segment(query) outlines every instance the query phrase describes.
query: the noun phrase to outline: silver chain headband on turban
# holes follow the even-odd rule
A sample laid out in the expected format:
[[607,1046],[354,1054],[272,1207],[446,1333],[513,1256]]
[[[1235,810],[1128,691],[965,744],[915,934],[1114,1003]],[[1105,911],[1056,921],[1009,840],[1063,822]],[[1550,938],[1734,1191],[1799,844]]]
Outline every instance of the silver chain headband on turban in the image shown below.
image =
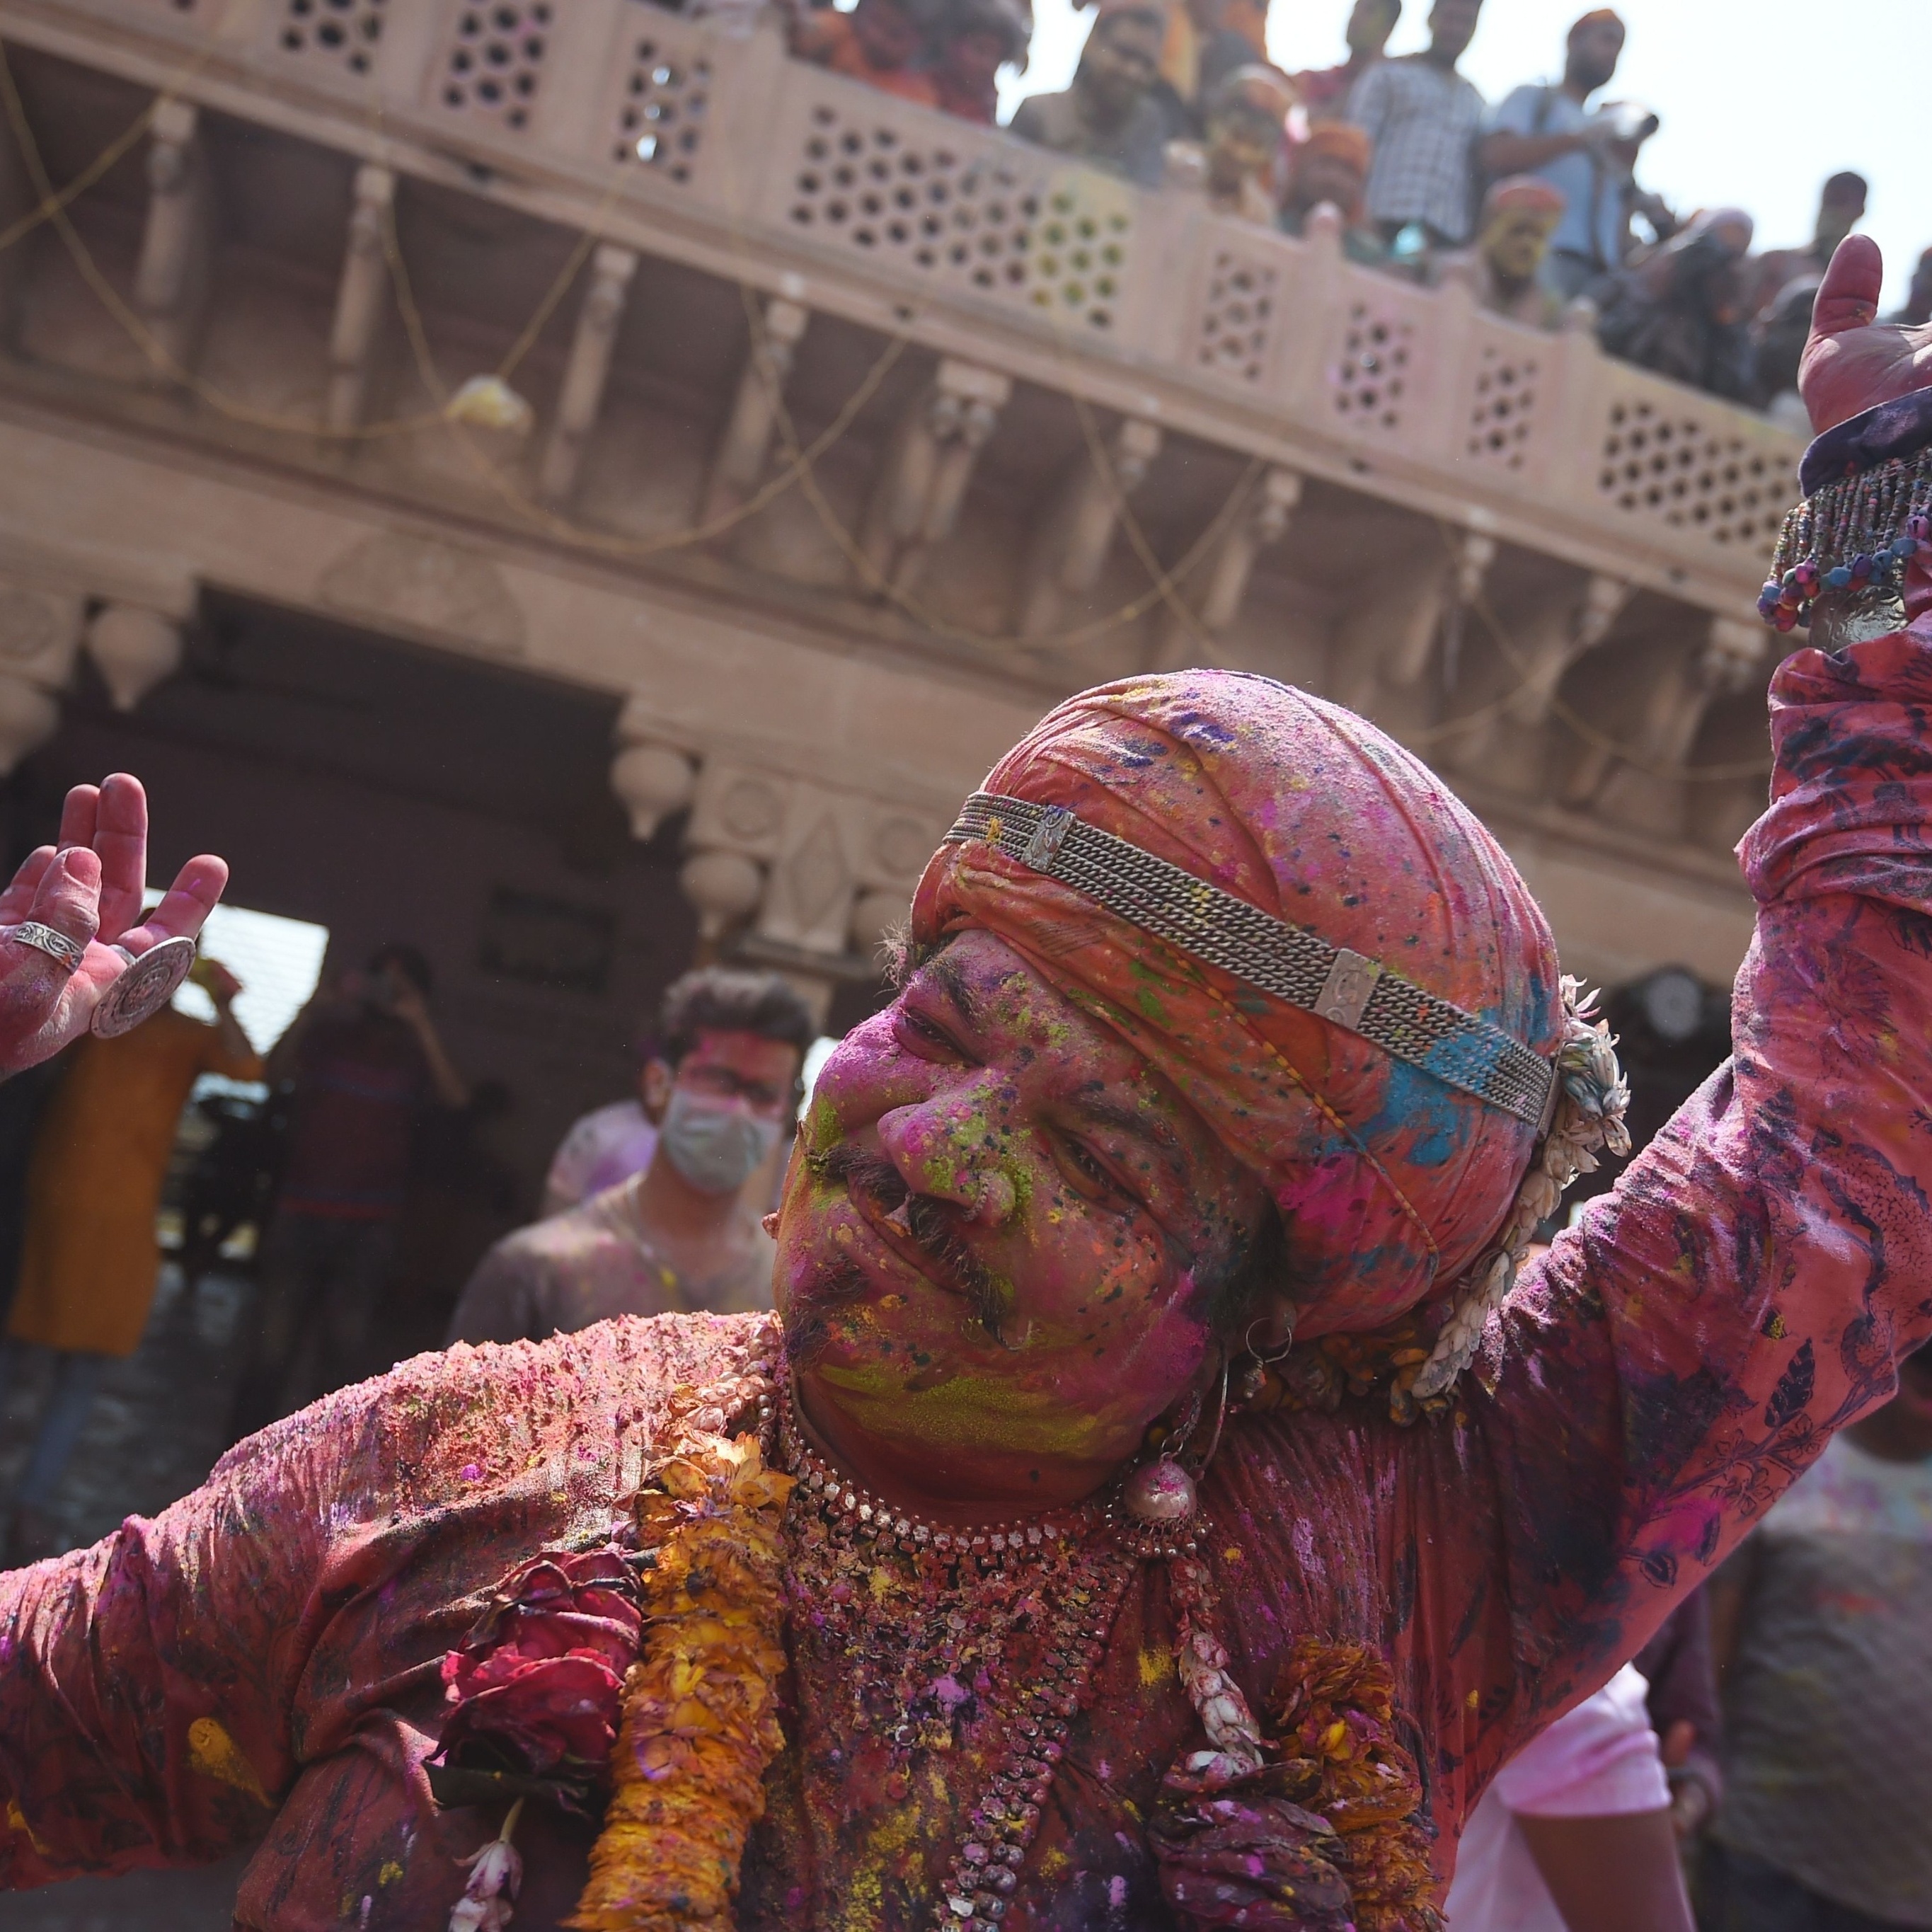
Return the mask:
[[1285,922],[1055,806],[977,792],[968,800],[945,842],[980,842],[1082,894],[1117,916],[1286,1004],[1322,1018],[1461,1091],[1537,1126],[1542,1135],[1496,1246],[1462,1280],[1454,1310],[1412,1386],[1418,1400],[1443,1395],[1473,1357],[1486,1319],[1508,1294],[1530,1239],[1579,1174],[1594,1170],[1598,1151],[1628,1152],[1623,1118],[1629,1092],[1616,1064],[1612,1038],[1575,979],[1562,980],[1566,1031],[1553,1063],[1490,1022],[1428,992],[1383,964]]

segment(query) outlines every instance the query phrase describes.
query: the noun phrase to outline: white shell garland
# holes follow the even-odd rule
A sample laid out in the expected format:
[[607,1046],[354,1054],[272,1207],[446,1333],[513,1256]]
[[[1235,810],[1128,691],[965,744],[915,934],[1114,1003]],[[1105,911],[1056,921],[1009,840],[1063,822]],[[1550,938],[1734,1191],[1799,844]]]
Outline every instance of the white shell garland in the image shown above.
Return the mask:
[[1630,1091],[1615,1054],[1616,1040],[1595,1011],[1595,995],[1567,974],[1560,982],[1566,1030],[1557,1057],[1558,1095],[1552,1126],[1536,1148],[1496,1247],[1465,1276],[1455,1308],[1412,1389],[1418,1400],[1444,1395],[1473,1359],[1487,1320],[1511,1292],[1519,1266],[1538,1226],[1555,1210],[1563,1194],[1580,1175],[1595,1171],[1601,1151],[1622,1156],[1630,1150],[1624,1119]]

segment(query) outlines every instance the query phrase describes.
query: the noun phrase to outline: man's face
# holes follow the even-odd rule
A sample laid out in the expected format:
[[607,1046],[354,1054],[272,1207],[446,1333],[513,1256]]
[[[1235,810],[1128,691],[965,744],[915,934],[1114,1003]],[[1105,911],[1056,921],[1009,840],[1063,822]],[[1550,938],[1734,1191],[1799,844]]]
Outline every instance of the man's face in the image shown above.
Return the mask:
[[1228,102],[1210,118],[1208,131],[1210,173],[1218,185],[1231,188],[1245,177],[1265,176],[1270,170],[1281,136],[1282,118],[1261,102],[1238,100]]
[[681,1090],[716,1104],[735,1106],[759,1120],[783,1124],[792,1104],[801,1058],[796,1047],[747,1030],[700,1029],[694,1043],[674,1070],[663,1060],[652,1060],[644,1070],[644,1096],[646,1111],[654,1118],[662,1114],[673,1091]]
[[1492,216],[1483,232],[1482,248],[1496,274],[1506,281],[1526,283],[1535,276],[1541,265],[1557,218],[1552,214],[1531,209],[1504,209]]
[[1352,53],[1380,54],[1392,33],[1400,15],[1400,0],[1357,0],[1348,20],[1345,40]]
[[1117,15],[1100,21],[1094,28],[1082,56],[1082,71],[1088,92],[1111,123],[1125,120],[1151,87],[1157,75],[1162,34],[1158,21],[1138,15]]
[[998,938],[977,929],[962,933],[919,970],[892,1006],[848,1036],[822,1070],[779,1210],[776,1288],[799,1379],[812,1411],[828,1430],[918,1472],[918,1486],[935,1497],[1026,1498],[1043,1462],[1091,1472],[1094,1483],[1138,1448],[1146,1429],[1211,1363],[1211,1294],[1268,1211],[1262,1188],[1140,1056],[1045,983]]
[[1438,0],[1430,19],[1433,48],[1453,61],[1460,58],[1472,40],[1479,20],[1481,0]]
[[1567,75],[1586,94],[1606,86],[1615,76],[1625,40],[1625,31],[1619,23],[1598,20],[1581,29],[1569,44]]
[[1822,200],[1816,230],[1816,243],[1820,253],[1828,256],[1852,231],[1865,212],[1866,196],[1861,191],[1840,191]]
[[882,70],[895,70],[904,67],[920,50],[920,30],[908,11],[895,0],[862,0],[852,16],[854,33],[871,65]]
[[1365,185],[1361,173],[1346,159],[1332,154],[1311,151],[1300,155],[1294,165],[1292,193],[1292,205],[1304,213],[1325,202],[1332,203],[1347,217],[1352,217],[1359,207]]

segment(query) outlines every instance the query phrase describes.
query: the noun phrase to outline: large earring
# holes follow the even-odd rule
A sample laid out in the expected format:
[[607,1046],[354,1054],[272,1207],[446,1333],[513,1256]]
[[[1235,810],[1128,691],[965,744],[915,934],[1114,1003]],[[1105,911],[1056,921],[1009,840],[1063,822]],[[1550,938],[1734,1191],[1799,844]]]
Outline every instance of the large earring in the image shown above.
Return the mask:
[[1184,1458],[1201,1421],[1204,1403],[1198,1394],[1192,1400],[1184,1426],[1176,1431],[1156,1459],[1143,1463],[1130,1477],[1121,1494],[1121,1504],[1129,1515],[1143,1525],[1160,1527],[1183,1523],[1192,1517],[1198,1506],[1197,1474],[1204,1472],[1218,1446],[1224,1421],[1228,1390],[1229,1360],[1224,1349],[1219,1378],[1218,1405],[1212,1434],[1205,1454],[1198,1459],[1192,1472]]
[[1244,1336],[1242,1349],[1242,1366],[1234,1384],[1233,1398],[1237,1409],[1251,1405],[1258,1399],[1266,1385],[1268,1370],[1286,1360],[1294,1349],[1296,1324],[1291,1316],[1285,1341],[1275,1353],[1264,1355],[1254,1343],[1255,1331],[1267,1318],[1260,1316],[1251,1323]]

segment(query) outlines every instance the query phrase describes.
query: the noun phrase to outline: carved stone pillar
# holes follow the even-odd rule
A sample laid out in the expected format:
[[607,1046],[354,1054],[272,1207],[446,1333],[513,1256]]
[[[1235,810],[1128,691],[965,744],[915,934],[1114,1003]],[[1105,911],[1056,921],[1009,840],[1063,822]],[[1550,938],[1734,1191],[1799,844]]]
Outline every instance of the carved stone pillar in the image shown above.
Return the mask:
[[540,500],[554,506],[566,503],[573,494],[585,448],[599,414],[616,339],[638,256],[630,249],[607,244],[597,248],[592,258],[591,272],[560,394],[556,421],[541,464],[536,488]]
[[1211,644],[1233,626],[1244,601],[1253,569],[1262,551],[1281,541],[1302,494],[1304,481],[1297,472],[1270,467],[1249,490],[1248,498],[1232,518],[1207,563],[1198,603],[1189,621],[1170,608],[1155,664],[1157,669],[1179,668],[1201,661],[1203,641]]
[[1091,591],[1097,583],[1114,538],[1124,504],[1141,484],[1162,444],[1162,431],[1152,423],[1131,418],[1122,421],[1100,453],[1083,448],[1071,460],[1038,521],[1023,572],[1018,631],[1028,639],[1045,636],[1061,626],[1066,598]]
[[1422,680],[1439,638],[1460,644],[1460,628],[1480,591],[1498,549],[1493,539],[1474,531],[1466,532],[1447,554],[1425,550],[1419,559],[1392,563],[1384,590],[1367,597],[1340,626],[1334,643],[1328,687],[1340,703],[1389,724],[1418,721],[1432,707],[1420,701]]
[[808,310],[794,302],[774,296],[764,307],[761,326],[754,331],[750,355],[740,375],[731,412],[712,460],[700,513],[700,526],[709,526],[753,494],[763,480],[769,463],[778,410],[796,350],[812,318]]
[[1769,633],[1757,622],[1719,616],[1713,617],[1702,648],[1676,658],[1647,692],[1628,764],[1598,748],[1580,764],[1565,800],[1573,805],[1586,804],[1600,783],[1597,805],[1606,815],[1638,830],[1674,838],[1683,834],[1688,787],[1682,776],[1712,703],[1744,689],[1760,673]]
[[178,382],[190,366],[207,292],[212,212],[206,160],[198,134],[198,109],[189,103],[164,96],[153,110],[147,165],[149,200],[133,292],[134,308],[151,336],[149,353],[156,380]]
[[909,592],[930,549],[950,536],[955,527],[980,451],[993,433],[1012,388],[1010,377],[949,358],[941,360],[933,382],[902,418],[890,443],[866,513],[860,543],[870,572],[861,574],[863,589],[879,595],[885,584],[902,592]]
[[158,611],[136,605],[110,602],[99,610],[86,626],[86,650],[100,672],[116,710],[131,712],[149,691],[179,669],[184,648],[181,626],[176,620]]
[[51,738],[60,723],[59,695],[71,677],[80,635],[83,606],[81,596],[0,582],[0,777],[11,772],[22,758]]
[[367,163],[356,170],[346,243],[338,285],[328,352],[330,370],[326,419],[329,429],[340,433],[356,429],[364,420],[370,374],[388,291],[385,232],[394,194],[396,178],[390,169]]

